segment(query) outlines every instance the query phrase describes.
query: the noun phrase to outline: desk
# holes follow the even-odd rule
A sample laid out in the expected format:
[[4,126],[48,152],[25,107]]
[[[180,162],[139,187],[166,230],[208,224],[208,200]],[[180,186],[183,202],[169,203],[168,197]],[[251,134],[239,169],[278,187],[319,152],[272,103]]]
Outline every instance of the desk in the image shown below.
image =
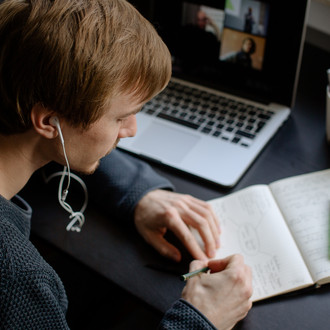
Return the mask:
[[[178,280],[178,275],[188,269],[189,257],[186,253],[182,262],[178,265],[162,258],[138,236],[133,228],[125,229],[113,223],[91,205],[86,209],[86,222],[80,234],[66,232],[65,227],[68,221],[67,214],[57,205],[56,192],[45,193],[38,187],[33,187],[24,190],[22,195],[30,203],[34,210],[32,225],[32,232],[99,273],[109,280],[124,288],[162,313],[179,297],[184,284]],[[153,165],[156,171],[170,179],[176,187],[178,192],[189,193],[201,199],[206,200],[221,196],[253,184],[262,183],[267,184],[278,179],[327,168],[330,164],[330,150],[325,140],[325,106],[326,70],[330,65],[330,54],[305,43],[301,74],[296,103],[291,116],[254,163],[236,187],[229,191],[158,165]],[[262,302],[256,303],[246,318],[235,327],[239,329],[329,329],[330,323],[330,286],[325,286],[320,289],[297,295],[278,297]],[[138,278],[140,285],[136,285]]]

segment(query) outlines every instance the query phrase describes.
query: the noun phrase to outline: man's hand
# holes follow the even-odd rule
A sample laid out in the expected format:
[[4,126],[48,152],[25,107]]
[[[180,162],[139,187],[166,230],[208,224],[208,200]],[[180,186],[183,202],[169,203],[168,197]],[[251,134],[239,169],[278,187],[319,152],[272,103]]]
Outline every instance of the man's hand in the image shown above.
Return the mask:
[[193,261],[190,266],[190,272],[206,266],[210,268],[211,275],[203,273],[188,280],[186,285],[182,293],[182,297],[194,306],[201,312],[214,324],[217,329],[225,330],[232,329],[237,322],[245,317],[252,306],[251,298],[252,292],[252,276],[250,268],[244,264],[242,255],[234,255],[224,259],[207,261]]
[[[136,227],[139,232],[146,241],[150,244],[162,255],[177,261],[181,261],[181,252],[164,238],[165,233],[169,230],[173,232],[181,241],[195,259],[201,260],[214,257],[216,249],[220,246],[219,242],[220,228],[218,220],[209,204],[191,196],[163,190],[154,190],[145,195],[136,206],[134,219]],[[205,245],[205,254],[192,234],[188,226],[194,227],[199,233]]]

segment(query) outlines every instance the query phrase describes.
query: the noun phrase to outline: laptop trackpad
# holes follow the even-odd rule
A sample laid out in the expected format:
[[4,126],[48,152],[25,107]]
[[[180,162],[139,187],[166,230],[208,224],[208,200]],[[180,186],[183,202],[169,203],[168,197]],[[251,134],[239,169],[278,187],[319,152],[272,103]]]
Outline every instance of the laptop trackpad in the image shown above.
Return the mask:
[[198,141],[199,137],[193,134],[175,129],[157,122],[152,122],[146,130],[138,136],[133,144],[133,146],[145,152],[147,156],[152,157],[161,161],[161,160],[165,159],[170,162],[177,163],[181,161]]

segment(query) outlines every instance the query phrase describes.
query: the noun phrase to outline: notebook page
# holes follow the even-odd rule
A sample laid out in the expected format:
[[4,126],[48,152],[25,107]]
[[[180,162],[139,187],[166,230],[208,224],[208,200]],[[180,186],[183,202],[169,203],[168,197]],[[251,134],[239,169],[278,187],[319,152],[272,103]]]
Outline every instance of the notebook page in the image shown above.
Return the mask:
[[312,284],[312,280],[299,251],[290,233],[274,200],[268,187],[263,185],[259,185],[250,187],[210,202],[219,218],[222,231],[221,238],[221,246],[217,253],[216,258],[222,258],[231,254],[238,253],[243,255],[246,263],[252,268],[253,278],[253,286],[254,292],[252,298],[254,301],[289,291],[295,288],[303,287]]
[[330,196],[330,171],[326,170],[307,174],[277,181],[271,184],[270,186],[284,215],[289,226],[294,234],[297,243],[303,255],[313,277],[315,282],[323,278],[330,276],[330,262],[327,255],[328,247],[329,215],[330,210],[329,206]]

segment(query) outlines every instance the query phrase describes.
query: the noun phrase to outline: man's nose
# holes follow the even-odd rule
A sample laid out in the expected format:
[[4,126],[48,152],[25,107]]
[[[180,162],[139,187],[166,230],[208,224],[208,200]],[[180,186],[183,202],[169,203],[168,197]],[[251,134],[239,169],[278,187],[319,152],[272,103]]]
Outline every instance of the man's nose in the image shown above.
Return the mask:
[[136,135],[137,130],[137,126],[136,115],[132,115],[126,119],[123,125],[120,129],[118,136],[120,138],[132,137]]

